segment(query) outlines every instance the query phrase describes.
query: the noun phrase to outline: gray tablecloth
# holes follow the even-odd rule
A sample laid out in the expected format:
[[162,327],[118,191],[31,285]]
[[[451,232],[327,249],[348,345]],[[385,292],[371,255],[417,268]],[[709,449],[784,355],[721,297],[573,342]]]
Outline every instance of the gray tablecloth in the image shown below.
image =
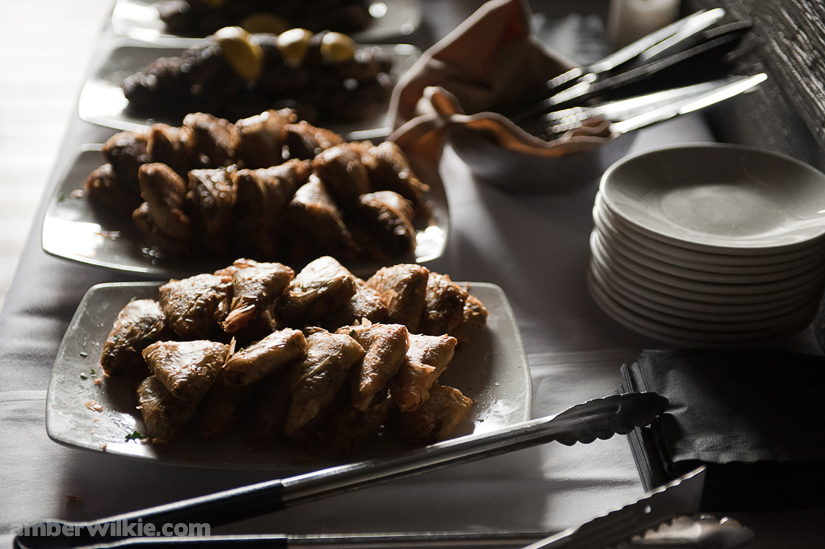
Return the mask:
[[[554,413],[578,402],[612,393],[618,386],[620,364],[633,359],[638,349],[661,346],[620,326],[602,312],[588,294],[585,279],[589,254],[588,237],[592,227],[591,210],[598,183],[595,179],[564,195],[516,196],[477,182],[448,144],[440,168],[450,201],[452,229],[447,254],[429,267],[456,280],[486,281],[501,285],[510,300],[523,335],[533,375],[533,417]],[[93,519],[271,478],[269,473],[225,470],[217,471],[140,462],[60,446],[48,439],[44,425],[45,389],[58,345],[80,299],[91,285],[103,282],[135,280],[129,276],[46,256],[39,247],[42,206],[0,318],[0,537],[17,524],[48,518],[75,520]],[[315,503],[221,529],[220,532],[282,532],[293,533],[488,530],[559,530],[635,500],[643,491],[625,438],[618,437],[572,448],[552,444]],[[825,536],[821,510],[740,518],[758,532],[756,547],[819,547]],[[712,140],[700,115],[691,115],[638,133],[629,154],[671,143]],[[441,37],[481,3],[425,0],[426,25],[413,38],[424,43]],[[51,177],[51,186],[81,143],[102,141],[114,132],[73,120]],[[107,30],[101,38],[101,59],[113,37]],[[801,337],[798,344],[805,348],[811,338]]]

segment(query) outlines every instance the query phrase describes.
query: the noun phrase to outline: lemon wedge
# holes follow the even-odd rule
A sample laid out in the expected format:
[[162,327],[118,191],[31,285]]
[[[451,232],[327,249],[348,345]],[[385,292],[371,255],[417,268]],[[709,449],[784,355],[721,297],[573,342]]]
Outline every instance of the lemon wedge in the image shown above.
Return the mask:
[[226,27],[217,31],[214,35],[222,49],[227,62],[238,75],[248,81],[256,81],[260,76],[263,68],[264,56],[262,48],[256,43],[249,40],[251,35],[245,30],[239,27]]
[[307,51],[309,41],[313,34],[310,30],[299,28],[294,28],[281,33],[278,37],[277,42],[277,46],[284,60],[293,65],[299,65],[303,60]]
[[324,60],[328,62],[344,62],[353,59],[355,53],[356,45],[353,39],[344,34],[336,32],[329,32],[323,36],[320,51]]

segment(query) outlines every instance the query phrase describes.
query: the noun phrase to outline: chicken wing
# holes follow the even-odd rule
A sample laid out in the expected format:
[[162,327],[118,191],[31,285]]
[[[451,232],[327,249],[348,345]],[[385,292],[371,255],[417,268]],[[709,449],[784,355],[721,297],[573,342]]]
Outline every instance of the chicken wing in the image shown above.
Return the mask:
[[186,339],[204,339],[226,316],[232,286],[230,277],[205,274],[201,274],[181,280],[173,279],[159,288],[159,299],[161,307],[167,316],[172,330],[180,337]]
[[400,264],[389,267],[384,267],[367,280],[366,285],[380,293],[388,309],[388,322],[406,325],[410,333],[418,333],[420,323],[424,310],[428,277],[430,273],[427,268],[414,264]]
[[196,413],[196,404],[192,402],[181,400],[173,396],[165,386],[154,376],[148,376],[139,386],[137,390],[138,406],[146,426],[146,434],[149,442],[153,444],[169,444],[178,438],[186,425],[193,419]]
[[196,161],[193,148],[194,140],[192,127],[176,127],[160,123],[156,123],[149,128],[147,149],[152,162],[165,164],[182,177],[186,177],[188,170],[195,166]]
[[261,340],[235,353],[226,361],[221,372],[221,379],[223,384],[230,387],[237,387],[249,385],[259,381],[265,377],[286,367],[296,361],[304,358],[307,351],[307,340],[301,331],[288,328],[274,332]]
[[113,327],[104,344],[100,363],[107,375],[111,376],[135,374],[145,377],[149,375],[145,362],[141,353],[148,346],[157,341],[168,338],[171,332],[165,315],[157,301],[148,299],[130,301],[119,313]]
[[344,139],[339,135],[327,129],[316,127],[305,121],[301,121],[296,124],[289,124],[285,126],[286,135],[285,138],[285,145],[289,158],[294,158],[306,160],[310,160],[322,151],[332,147],[343,143]]
[[195,220],[202,229],[199,235],[203,239],[211,239],[223,237],[227,235],[235,220],[235,207],[238,197],[237,187],[233,179],[234,169],[220,169],[198,169],[189,171],[187,199],[193,206]]
[[107,163],[94,170],[88,178],[84,186],[86,195],[93,205],[101,205],[104,212],[114,213],[121,217],[130,215],[141,204],[142,200],[139,193],[119,181],[111,164]]
[[124,131],[114,135],[105,142],[102,148],[102,152],[106,159],[111,165],[117,182],[134,192],[139,192],[138,171],[141,165],[151,162],[151,158],[148,152],[148,134],[140,132]]
[[174,341],[162,341],[154,343],[144,349],[142,354],[151,372],[176,398],[197,403],[203,398],[214,383],[226,360],[229,349],[229,345],[203,340],[178,342]]
[[404,362],[390,384],[395,401],[401,411],[408,412],[418,409],[429,397],[429,391],[439,377],[446,369],[453,357],[457,340],[449,336],[433,336],[409,334],[409,345]]
[[333,402],[337,391],[343,386],[349,375],[350,368],[365,356],[365,351],[357,341],[345,334],[334,334],[318,329],[307,337],[307,354],[305,359],[291,367],[290,382],[291,401],[284,427],[285,434],[289,436],[314,419],[328,403]]

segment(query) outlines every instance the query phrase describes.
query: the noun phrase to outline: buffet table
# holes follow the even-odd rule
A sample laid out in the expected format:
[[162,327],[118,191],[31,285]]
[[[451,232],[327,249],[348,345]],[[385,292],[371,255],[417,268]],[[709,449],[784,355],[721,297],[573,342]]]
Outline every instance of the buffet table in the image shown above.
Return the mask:
[[[48,256],[40,248],[40,227],[47,199],[60,174],[81,145],[103,141],[115,132],[74,119],[65,137],[50,182],[0,318],[0,543],[10,546],[12,525],[46,519],[89,520],[274,478],[271,473],[258,471],[214,470],[148,463],[60,446],[47,437],[44,424],[45,390],[58,346],[81,298],[93,284],[141,279]],[[427,267],[458,280],[491,282],[503,288],[515,312],[529,359],[533,383],[532,417],[554,414],[573,404],[617,391],[620,365],[633,361],[640,349],[663,347],[661,343],[641,337],[608,318],[591,298],[586,285],[592,205],[599,183],[597,178],[567,193],[517,196],[477,181],[447,142],[440,167],[451,209],[451,234],[445,255]],[[217,529],[211,533],[314,533],[460,531],[558,531],[638,499],[644,492],[625,436],[616,436],[609,440],[570,447],[552,444],[337,497]],[[819,547],[825,536],[825,509],[735,516],[757,533],[753,547]],[[446,34],[483,2],[472,0],[424,0],[424,24],[409,40],[424,48]],[[634,136],[628,155],[671,143],[713,140],[701,115],[690,115],[641,131]],[[794,340],[798,351],[820,352],[810,331]],[[115,39],[109,28],[100,35],[98,62]],[[572,1],[547,6],[551,17],[563,15]],[[604,12],[606,2],[593,3],[595,11]]]

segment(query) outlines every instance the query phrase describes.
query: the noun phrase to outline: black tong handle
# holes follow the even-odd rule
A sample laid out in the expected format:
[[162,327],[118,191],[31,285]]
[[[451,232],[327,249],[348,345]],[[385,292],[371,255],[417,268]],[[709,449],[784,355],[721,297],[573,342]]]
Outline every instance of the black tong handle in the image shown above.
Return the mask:
[[[371,460],[331,468],[279,480],[274,480],[86,523],[43,522],[47,528],[58,525],[76,533],[66,536],[35,535],[40,532],[37,525],[15,538],[15,548],[42,548],[75,547],[97,543],[110,543],[138,533],[116,529],[116,525],[152,525],[158,532],[167,524],[207,523],[212,527],[280,510],[286,507],[316,500],[382,483],[506,453],[555,440],[563,444],[589,443],[597,439],[607,439],[617,433],[626,434],[636,427],[648,424],[665,409],[668,400],[654,393],[628,393],[590,401],[572,407],[558,415],[525,422],[497,431],[450,440],[409,452],[395,458]],[[92,535],[94,530],[108,524],[108,535]]]

